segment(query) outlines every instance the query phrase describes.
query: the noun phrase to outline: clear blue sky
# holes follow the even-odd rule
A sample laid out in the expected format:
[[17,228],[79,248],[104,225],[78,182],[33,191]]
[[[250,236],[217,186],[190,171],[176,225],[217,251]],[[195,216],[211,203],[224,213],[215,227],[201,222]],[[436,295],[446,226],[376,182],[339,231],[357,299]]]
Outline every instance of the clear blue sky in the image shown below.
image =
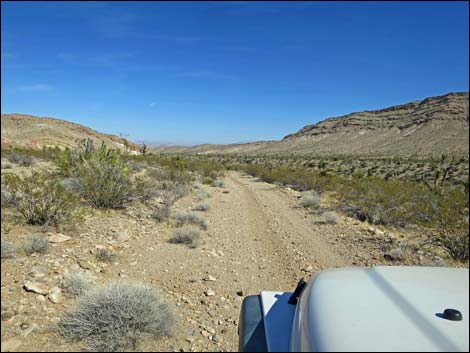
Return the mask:
[[367,109],[375,109],[454,91],[469,91],[469,6],[467,2],[311,2],[286,3],[282,2],[203,2],[199,3],[145,2],[3,2],[1,6],[1,113],[20,113],[61,118],[83,124],[103,132],[128,134],[131,140],[170,143],[225,143],[260,140],[278,139],[304,126],[329,117]]

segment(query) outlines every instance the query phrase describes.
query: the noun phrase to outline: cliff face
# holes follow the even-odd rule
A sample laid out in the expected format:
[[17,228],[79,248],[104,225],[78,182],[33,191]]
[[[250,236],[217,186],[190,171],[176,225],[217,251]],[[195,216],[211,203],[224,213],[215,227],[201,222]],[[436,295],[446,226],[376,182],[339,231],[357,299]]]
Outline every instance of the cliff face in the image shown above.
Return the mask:
[[452,93],[379,110],[354,113],[345,116],[330,118],[313,125],[306,126],[297,132],[286,136],[280,143],[295,150],[303,150],[312,149],[320,152],[402,154],[409,154],[416,153],[421,154],[459,152],[469,153],[469,93],[461,93]]

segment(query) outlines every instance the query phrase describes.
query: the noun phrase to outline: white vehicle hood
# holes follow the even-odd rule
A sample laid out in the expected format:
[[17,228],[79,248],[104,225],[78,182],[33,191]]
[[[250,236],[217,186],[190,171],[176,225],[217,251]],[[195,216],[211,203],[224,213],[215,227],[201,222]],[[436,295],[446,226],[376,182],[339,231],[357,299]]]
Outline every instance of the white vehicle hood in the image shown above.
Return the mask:
[[[302,294],[295,312],[290,340],[290,350],[295,351],[469,351],[469,270],[460,269],[429,267],[376,267],[374,268],[349,268],[322,271],[312,279]],[[441,315],[446,308],[458,309],[463,316],[463,321],[451,321],[443,319]]]

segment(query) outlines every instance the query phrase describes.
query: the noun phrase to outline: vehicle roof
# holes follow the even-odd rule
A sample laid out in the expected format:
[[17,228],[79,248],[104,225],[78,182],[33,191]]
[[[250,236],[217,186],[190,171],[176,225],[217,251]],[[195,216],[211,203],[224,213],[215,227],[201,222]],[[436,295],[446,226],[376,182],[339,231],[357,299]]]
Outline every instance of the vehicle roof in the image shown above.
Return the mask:
[[[427,267],[376,267],[374,268],[346,268],[322,271],[310,281],[302,295],[295,314],[291,339],[291,349],[295,351],[469,351],[469,269]],[[463,321],[450,321],[443,318],[441,314],[447,308],[458,309],[463,317]]]

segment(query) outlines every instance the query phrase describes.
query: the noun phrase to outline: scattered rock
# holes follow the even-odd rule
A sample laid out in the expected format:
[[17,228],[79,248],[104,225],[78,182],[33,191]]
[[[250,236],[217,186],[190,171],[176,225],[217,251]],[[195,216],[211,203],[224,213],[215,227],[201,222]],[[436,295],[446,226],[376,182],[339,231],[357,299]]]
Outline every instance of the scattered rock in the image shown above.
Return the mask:
[[36,333],[39,332],[39,326],[37,324],[33,323],[32,325],[28,325],[30,326],[22,332],[21,335],[24,337],[26,337],[32,333]]
[[47,287],[44,283],[36,282],[29,282],[29,281],[24,284],[24,289],[27,291],[32,292],[43,295],[47,295],[49,293],[49,289]]
[[205,280],[204,281],[216,282],[214,281],[218,280],[214,277],[210,275],[209,275],[203,279]]
[[241,297],[245,296],[244,295],[244,291],[245,290],[241,289],[235,293],[237,294],[237,295]]
[[215,335],[212,337],[212,341],[216,342],[217,343],[222,343],[223,340],[221,336],[219,335]]
[[55,304],[58,304],[62,302],[62,292],[60,288],[58,287],[53,287],[50,292],[48,297],[51,302]]
[[60,233],[56,233],[49,236],[48,240],[52,243],[60,243],[68,241],[73,238],[70,238],[72,237]]
[[30,270],[29,275],[30,275],[36,278],[43,278],[47,274],[48,270],[46,266],[35,266]]
[[8,311],[2,311],[1,315],[1,319],[2,321],[6,321],[12,318],[13,316],[14,318],[14,312],[10,310],[6,310]]
[[311,272],[313,271],[313,266],[310,265],[305,268],[301,270],[304,272],[308,272],[306,273]]
[[79,266],[84,269],[88,270],[92,270],[93,268],[93,266],[88,262],[84,260],[79,260],[78,263]]
[[126,231],[122,231],[114,234],[114,239],[119,242],[125,242],[131,239],[130,238],[130,237]]
[[207,296],[213,296],[215,295],[215,291],[211,288],[208,289],[203,293]]

